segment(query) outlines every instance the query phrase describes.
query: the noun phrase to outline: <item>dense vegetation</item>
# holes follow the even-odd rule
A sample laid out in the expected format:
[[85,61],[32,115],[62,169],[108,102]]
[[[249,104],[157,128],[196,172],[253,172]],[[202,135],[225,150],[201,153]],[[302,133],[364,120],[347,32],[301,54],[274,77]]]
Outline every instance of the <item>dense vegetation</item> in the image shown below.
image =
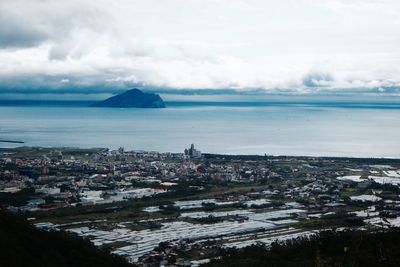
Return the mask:
[[400,230],[395,229],[393,230],[370,233],[363,231],[323,232],[319,235],[308,238],[300,238],[285,242],[273,244],[269,250],[262,246],[253,246],[238,250],[234,249],[223,250],[221,253],[222,258],[218,260],[213,260],[205,266],[211,267],[230,266],[234,267],[259,266],[290,267],[288,266],[303,267],[313,266],[317,267],[334,266],[340,267],[350,266],[354,267],[385,266],[400,266]]
[[125,262],[123,258],[112,255],[107,251],[98,249],[87,240],[64,232],[46,231],[37,229],[26,221],[24,218],[20,217],[0,211],[0,266],[5,267],[23,267],[27,266],[38,267],[56,266],[61,267],[74,267],[83,266],[87,267],[114,266],[133,266]]
[[19,207],[24,205],[31,199],[35,196],[35,193],[33,188],[27,188],[15,193],[8,193],[0,192],[0,207],[4,206],[5,208],[9,205]]

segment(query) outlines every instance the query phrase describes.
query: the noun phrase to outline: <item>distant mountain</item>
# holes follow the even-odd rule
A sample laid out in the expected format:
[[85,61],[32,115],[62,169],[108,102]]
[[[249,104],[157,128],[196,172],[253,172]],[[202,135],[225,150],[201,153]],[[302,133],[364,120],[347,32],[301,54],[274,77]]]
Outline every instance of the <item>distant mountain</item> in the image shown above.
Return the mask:
[[109,98],[103,101],[95,103],[90,106],[95,107],[106,107],[127,108],[165,108],[165,104],[161,97],[157,94],[149,93],[145,93],[140,90],[135,88],[127,91],[123,93]]

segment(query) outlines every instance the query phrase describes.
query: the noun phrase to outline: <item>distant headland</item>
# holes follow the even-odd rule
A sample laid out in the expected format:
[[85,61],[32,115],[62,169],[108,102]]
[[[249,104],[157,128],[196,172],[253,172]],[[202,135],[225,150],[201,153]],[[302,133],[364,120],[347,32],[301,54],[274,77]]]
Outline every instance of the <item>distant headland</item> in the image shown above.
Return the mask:
[[21,144],[25,142],[22,141],[12,140],[8,140],[0,139],[0,143],[14,143]]
[[157,94],[151,93],[145,93],[140,90],[135,88],[124,92],[120,94],[113,96],[103,101],[97,102],[89,106],[92,107],[105,107],[126,108],[165,108],[165,104],[161,97]]

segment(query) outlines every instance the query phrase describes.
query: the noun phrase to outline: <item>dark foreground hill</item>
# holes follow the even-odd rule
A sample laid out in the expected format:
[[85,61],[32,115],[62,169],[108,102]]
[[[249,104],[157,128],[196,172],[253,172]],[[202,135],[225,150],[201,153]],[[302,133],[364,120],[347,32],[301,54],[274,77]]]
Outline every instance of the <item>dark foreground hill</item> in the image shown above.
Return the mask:
[[132,89],[123,93],[109,98],[103,101],[95,103],[90,106],[95,107],[107,107],[128,108],[165,108],[165,105],[161,97],[157,94],[149,93],[145,93],[138,89]]
[[122,258],[111,254],[107,251],[100,250],[87,240],[81,238],[64,232],[46,231],[37,229],[22,218],[17,216],[0,211],[0,267],[23,267],[27,266],[34,267],[81,267],[112,267],[116,266],[127,267],[131,267],[134,265],[129,264]]
[[212,267],[220,267],[224,266],[237,267],[271,266],[276,267],[329,267],[333,266],[340,267],[376,267],[381,266],[390,267],[400,266],[400,230],[396,229],[383,232],[370,233],[358,231],[333,232],[323,232],[318,236],[309,238],[302,238],[293,240],[279,244],[274,244],[270,250],[266,250],[263,246],[253,246],[238,250],[232,249],[221,252],[222,258],[219,260],[214,260],[203,266]]

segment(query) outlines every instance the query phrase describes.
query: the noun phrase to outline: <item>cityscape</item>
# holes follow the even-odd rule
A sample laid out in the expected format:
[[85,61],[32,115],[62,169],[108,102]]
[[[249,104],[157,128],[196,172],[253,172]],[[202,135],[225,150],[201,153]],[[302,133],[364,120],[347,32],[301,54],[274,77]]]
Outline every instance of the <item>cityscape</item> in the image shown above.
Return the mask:
[[30,148],[0,149],[0,191],[2,207],[14,213],[23,213],[39,229],[65,231],[78,236],[88,238],[95,246],[110,248],[113,254],[119,255],[140,266],[171,266],[199,266],[218,256],[220,249],[243,247],[260,244],[268,246],[275,242],[310,236],[326,229],[385,229],[400,226],[399,196],[400,172],[400,160],[392,159],[325,158],[311,157],[237,156],[208,154],[200,152],[193,144],[182,153],[166,153],[101,149],[55,148]]

